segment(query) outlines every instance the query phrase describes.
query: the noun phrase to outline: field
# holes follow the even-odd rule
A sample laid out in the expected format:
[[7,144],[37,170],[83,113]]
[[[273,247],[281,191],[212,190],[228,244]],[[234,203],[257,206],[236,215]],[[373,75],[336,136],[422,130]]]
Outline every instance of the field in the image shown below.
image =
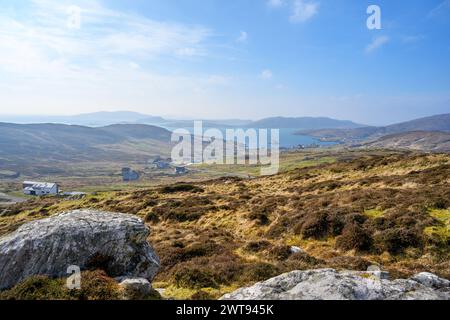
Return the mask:
[[[81,199],[38,198],[6,208],[0,218],[0,236],[9,233],[25,222],[76,208],[91,208],[133,214],[142,217],[153,231],[149,239],[161,258],[162,266],[153,286],[160,289],[165,297],[197,299],[215,298],[236,288],[269,278],[287,271],[331,267],[339,269],[365,270],[372,264],[390,272],[393,277],[406,277],[418,272],[428,271],[450,279],[450,156],[446,154],[425,154],[410,152],[362,151],[337,150],[283,153],[281,173],[267,177],[252,176],[258,169],[240,166],[233,168],[205,167],[193,168],[191,173],[175,183],[166,177],[160,181],[143,181],[136,185],[115,185],[118,191],[98,191]],[[237,171],[237,177],[219,176]]]

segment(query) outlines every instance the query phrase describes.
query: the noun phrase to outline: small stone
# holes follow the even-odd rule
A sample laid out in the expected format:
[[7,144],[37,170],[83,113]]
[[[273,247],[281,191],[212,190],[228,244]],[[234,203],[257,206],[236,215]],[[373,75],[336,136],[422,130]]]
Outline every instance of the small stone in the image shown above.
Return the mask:
[[290,252],[293,254],[298,253],[304,253],[304,249],[303,251],[300,247],[295,246],[291,246],[290,248]]
[[141,278],[134,278],[132,279],[127,279],[123,281],[119,284],[123,291],[123,295],[125,300],[139,300],[143,299],[147,297],[151,294],[152,290],[151,284],[147,279]]

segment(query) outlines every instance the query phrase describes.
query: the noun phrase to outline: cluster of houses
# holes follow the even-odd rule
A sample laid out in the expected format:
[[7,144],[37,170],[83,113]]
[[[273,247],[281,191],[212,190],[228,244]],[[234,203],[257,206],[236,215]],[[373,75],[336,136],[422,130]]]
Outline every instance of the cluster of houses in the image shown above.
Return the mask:
[[[32,181],[23,181],[23,192],[25,195],[38,196],[52,195],[56,195],[60,194],[59,187],[57,183],[42,182]],[[187,168],[184,166],[172,166],[171,159],[163,159],[158,157],[152,162],[156,169],[167,169],[174,168],[176,175],[182,175],[188,172]],[[124,182],[136,181],[140,179],[140,173],[128,167],[124,167],[122,170],[122,178]],[[68,196],[81,195],[85,193],[71,192],[66,192],[61,195]]]
[[[186,167],[184,166],[173,166],[173,165],[170,158],[166,159],[162,159],[161,157],[158,157],[151,162],[153,169],[162,170],[170,169],[173,168],[174,172],[174,174],[179,175],[183,175],[187,173],[188,171]],[[124,182],[128,182],[140,180],[140,176],[139,172],[127,167],[123,168],[122,169],[122,178]]]

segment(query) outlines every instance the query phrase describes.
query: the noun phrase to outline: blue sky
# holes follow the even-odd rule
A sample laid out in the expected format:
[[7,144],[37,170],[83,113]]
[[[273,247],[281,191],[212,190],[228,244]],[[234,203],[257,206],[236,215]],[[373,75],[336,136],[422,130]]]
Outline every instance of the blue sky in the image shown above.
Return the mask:
[[[0,114],[71,114],[104,110],[130,110],[156,115],[187,118],[242,118],[255,119],[271,116],[326,116],[372,124],[385,124],[433,114],[450,112],[450,0],[369,1],[359,0],[183,0],[84,0],[80,1],[18,0],[0,2]],[[382,30],[370,30],[366,27],[367,7],[373,3],[381,8]],[[80,9],[80,24],[74,19]]]

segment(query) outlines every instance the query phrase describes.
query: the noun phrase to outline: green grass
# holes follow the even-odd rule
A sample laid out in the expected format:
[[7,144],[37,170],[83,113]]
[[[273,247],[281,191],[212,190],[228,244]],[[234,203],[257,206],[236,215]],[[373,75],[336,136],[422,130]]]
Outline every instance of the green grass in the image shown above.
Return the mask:
[[424,233],[428,236],[432,238],[439,239],[444,245],[450,241],[450,210],[440,209],[430,209],[429,214],[440,222],[441,222],[441,226],[434,226],[425,228]]
[[372,219],[374,219],[379,218],[384,216],[384,211],[376,209],[369,209],[364,211],[364,215]]

